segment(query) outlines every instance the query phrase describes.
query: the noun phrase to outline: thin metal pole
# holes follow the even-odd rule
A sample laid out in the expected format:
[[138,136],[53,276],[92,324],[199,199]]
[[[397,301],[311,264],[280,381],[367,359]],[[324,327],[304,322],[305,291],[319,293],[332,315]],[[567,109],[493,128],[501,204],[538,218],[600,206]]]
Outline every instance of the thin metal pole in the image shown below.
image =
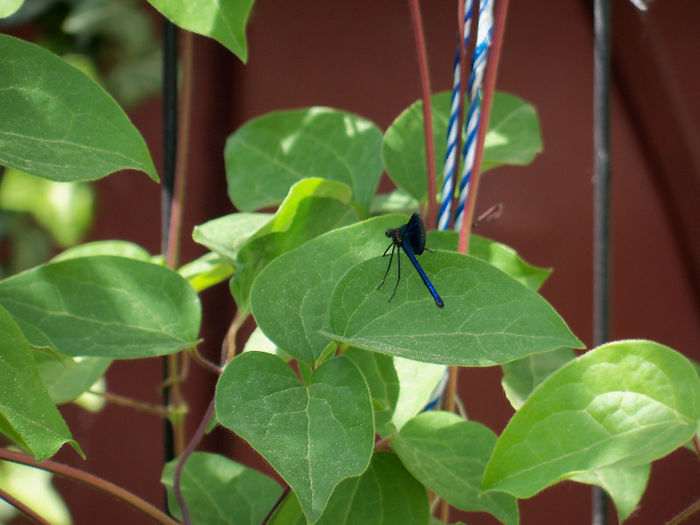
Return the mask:
[[[594,85],[593,89],[594,157],[594,196],[593,277],[593,342],[595,347],[604,344],[609,338],[609,314],[610,227],[610,181],[611,177],[610,162],[610,42],[611,12],[609,0],[594,0]],[[606,494],[600,487],[594,486],[592,493],[592,525],[608,525],[608,499]]]

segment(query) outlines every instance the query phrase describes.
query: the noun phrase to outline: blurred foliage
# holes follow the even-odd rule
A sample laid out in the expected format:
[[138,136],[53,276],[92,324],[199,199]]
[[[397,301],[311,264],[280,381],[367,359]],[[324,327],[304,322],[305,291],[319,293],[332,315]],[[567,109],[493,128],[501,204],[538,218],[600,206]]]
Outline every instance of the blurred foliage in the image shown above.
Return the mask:
[[13,274],[46,261],[52,256],[52,246],[63,248],[76,244],[82,240],[92,223],[95,198],[92,186],[88,183],[64,183],[52,181],[11,169],[5,169],[0,178],[0,277]]
[[161,57],[160,44],[154,32],[154,18],[150,16],[145,3],[135,0],[27,0],[18,11],[8,18],[0,20],[0,30],[31,23],[36,42],[59,56],[74,55],[83,55],[82,63],[85,59],[93,64],[89,68],[99,72],[98,79],[124,108],[133,107],[148,97],[159,93],[161,78]]

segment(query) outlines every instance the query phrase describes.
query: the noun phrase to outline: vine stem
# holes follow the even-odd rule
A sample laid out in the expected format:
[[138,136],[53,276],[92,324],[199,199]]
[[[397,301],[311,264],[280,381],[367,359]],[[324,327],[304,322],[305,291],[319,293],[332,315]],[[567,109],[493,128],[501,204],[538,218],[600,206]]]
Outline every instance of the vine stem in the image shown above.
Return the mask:
[[[474,166],[470,183],[471,188],[467,197],[459,240],[458,252],[468,254],[470,234],[474,215],[474,205],[479,186],[485,136],[487,131],[497,74],[500,58],[509,0],[498,0],[495,5],[493,38],[484,76],[481,116],[477,137]],[[458,382],[458,367],[452,366],[449,371],[449,376],[444,401],[444,410],[454,413]],[[449,504],[442,500],[440,517],[443,522],[449,521]]]
[[[201,440],[206,430],[208,424],[215,412],[215,396],[213,396],[204,414],[194,435],[178,458],[173,478],[173,487],[174,493],[182,514],[183,520],[186,525],[190,525],[191,521],[188,509],[181,490],[181,475],[186,461],[195,449]],[[247,319],[247,315],[242,314],[240,310],[235,313],[227,332],[222,343],[221,360],[224,365],[232,359],[236,351],[236,336],[239,330]],[[224,371],[224,367],[218,368],[214,369],[220,374]]]
[[434,136],[432,124],[432,110],[430,98],[431,92],[428,63],[422,19],[420,11],[419,0],[409,0],[409,7],[411,15],[419,69],[423,107],[427,177],[427,218],[426,223],[429,229],[434,229],[437,224],[436,185]]
[[677,525],[683,522],[689,518],[696,513],[700,512],[700,498],[676,516],[666,523],[666,525]]
[[27,454],[6,449],[0,447],[0,458],[9,461],[48,471],[65,478],[80,482],[105,493],[125,503],[158,523],[169,525],[174,525],[178,523],[159,509],[132,493],[118,486],[99,477],[81,470],[49,460],[38,462]]

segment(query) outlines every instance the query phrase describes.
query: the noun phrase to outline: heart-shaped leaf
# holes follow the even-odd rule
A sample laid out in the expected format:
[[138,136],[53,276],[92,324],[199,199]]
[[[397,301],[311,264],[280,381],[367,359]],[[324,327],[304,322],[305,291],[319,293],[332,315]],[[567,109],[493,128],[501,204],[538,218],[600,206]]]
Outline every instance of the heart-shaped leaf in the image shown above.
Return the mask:
[[[273,480],[253,469],[248,468],[225,457],[217,454],[201,452],[193,452],[187,459],[181,472],[180,487],[192,523],[211,525],[239,525],[244,524],[257,525],[261,523],[280,495],[282,491],[278,484]],[[174,494],[174,473],[178,458],[165,465],[161,481],[166,486],[168,494],[168,506],[172,515],[181,520],[182,515]]]
[[107,358],[93,357],[82,357],[74,358],[58,354],[50,355],[46,353],[36,352],[34,356],[41,377],[54,403],[60,404],[72,401],[85,392],[105,373],[112,360]]
[[40,377],[32,355],[32,348],[8,311],[0,305],[0,432],[33,455],[36,460],[41,461],[51,456],[65,443],[69,443],[82,454],[79,445],[73,440],[66,424],[50,397]]
[[309,521],[314,523],[322,513],[335,486],[344,479],[359,475],[366,469],[371,457],[374,432],[371,402],[365,381],[358,369],[348,358],[337,357],[324,362],[313,374],[308,384],[302,384],[292,369],[281,359],[271,354],[259,352],[245,352],[233,359],[219,379],[216,392],[216,412],[218,421],[242,437],[266,459],[294,490]]
[[38,347],[49,347],[65,355],[122,358],[147,357],[171,353],[191,347],[196,344],[201,314],[199,299],[189,284],[175,272],[162,266],[132,259],[109,256],[95,256],[58,261],[34,268],[0,282],[0,302],[13,316],[31,344]]
[[513,417],[499,439],[484,475],[483,486],[525,498],[560,480],[579,474],[610,467],[631,467],[647,463],[665,455],[686,442],[695,433],[700,412],[700,379],[686,358],[668,347],[649,341],[621,341],[603,345],[570,362],[542,382]]
[[366,349],[426,362],[464,366],[487,366],[504,363],[534,353],[546,352],[561,347],[583,347],[582,343],[572,334],[562,319],[542,297],[494,267],[475,258],[454,252],[425,253],[421,258],[423,268],[444,300],[445,308],[437,308],[414,268],[404,268],[395,297],[389,302],[392,292],[394,273],[387,276],[388,286],[377,290],[377,283],[387,265],[385,258],[375,258],[356,265],[345,274],[333,292],[330,308],[331,337],[340,342]]
[[510,525],[518,525],[518,511],[516,499],[509,495],[496,493],[482,493],[481,482],[484,470],[497,439],[496,435],[489,429],[480,423],[465,420],[456,414],[439,411],[429,411],[418,415],[405,424],[399,433],[395,435],[392,445],[408,470],[428,488],[457,508],[470,511],[483,511],[491,513],[504,523]]
[[158,177],[144,140],[115,101],[97,84],[80,71],[39,46],[5,35],[0,35],[0,164],[56,181],[75,181],[96,179],[122,169],[132,168],[143,171],[156,181]]
[[[394,215],[379,217],[328,232],[277,258],[264,268],[254,283],[251,291],[250,302],[258,326],[275,344],[299,360],[315,364],[331,341],[319,331],[330,330],[328,311],[331,294],[337,282],[346,271],[356,263],[384,252],[388,242],[383,232],[390,227],[396,227],[405,221],[405,217]],[[379,282],[382,275],[378,275],[375,287]]]
[[[364,525],[391,525],[425,525],[429,518],[429,506],[425,488],[412,477],[393,452],[376,452],[373,457],[370,466],[361,476],[344,480],[335,490],[326,509],[316,525],[333,525],[339,523],[360,523]],[[295,494],[291,492],[271,517],[268,525],[306,525],[307,523]]]
[[380,151],[382,136],[378,128],[370,121],[348,113],[324,107],[313,107],[299,110],[273,112],[249,121],[228,138],[225,150],[226,167],[229,196],[236,207],[243,211],[250,211],[264,207],[279,204],[294,183],[304,178],[317,177],[343,182],[352,188],[353,198],[367,213],[382,171],[382,164]]
[[254,0],[238,0],[234,2],[221,2],[217,0],[148,0],[150,4],[179,27],[214,39],[226,47],[232,52],[243,62],[247,62],[247,43],[245,31],[247,20]]

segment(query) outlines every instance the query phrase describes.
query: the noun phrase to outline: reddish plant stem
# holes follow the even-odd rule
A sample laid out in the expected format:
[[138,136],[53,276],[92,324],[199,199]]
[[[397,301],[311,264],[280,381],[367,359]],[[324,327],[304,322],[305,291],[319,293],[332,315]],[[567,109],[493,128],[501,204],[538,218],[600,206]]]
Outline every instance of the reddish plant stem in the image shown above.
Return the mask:
[[28,454],[0,448],[0,458],[9,461],[48,471],[65,478],[80,482],[103,492],[125,503],[158,523],[170,525],[177,525],[177,522],[172,519],[160,510],[134,494],[114,484],[94,475],[75,468],[48,460],[41,462],[37,462]]
[[[483,156],[484,139],[487,131],[501,51],[509,0],[498,0],[495,5],[493,37],[485,72],[483,88],[483,96],[473,171],[470,182],[471,187],[466,201],[460,234],[458,251],[462,253],[468,253],[470,233],[474,214],[474,203],[478,190],[481,173],[481,163]],[[445,410],[454,412],[458,381],[458,367],[450,367],[448,382],[445,394],[444,403]],[[449,505],[443,501],[441,508],[441,520],[447,522],[449,518]]]
[[676,516],[666,523],[666,525],[677,525],[684,522],[693,515],[700,512],[700,498]]
[[409,4],[416,46],[416,51],[418,62],[422,93],[426,157],[427,179],[427,215],[426,224],[429,229],[435,229],[437,222],[436,187],[434,135],[432,124],[432,111],[430,99],[431,91],[428,66],[428,62],[422,20],[420,11],[419,0],[409,0]]

